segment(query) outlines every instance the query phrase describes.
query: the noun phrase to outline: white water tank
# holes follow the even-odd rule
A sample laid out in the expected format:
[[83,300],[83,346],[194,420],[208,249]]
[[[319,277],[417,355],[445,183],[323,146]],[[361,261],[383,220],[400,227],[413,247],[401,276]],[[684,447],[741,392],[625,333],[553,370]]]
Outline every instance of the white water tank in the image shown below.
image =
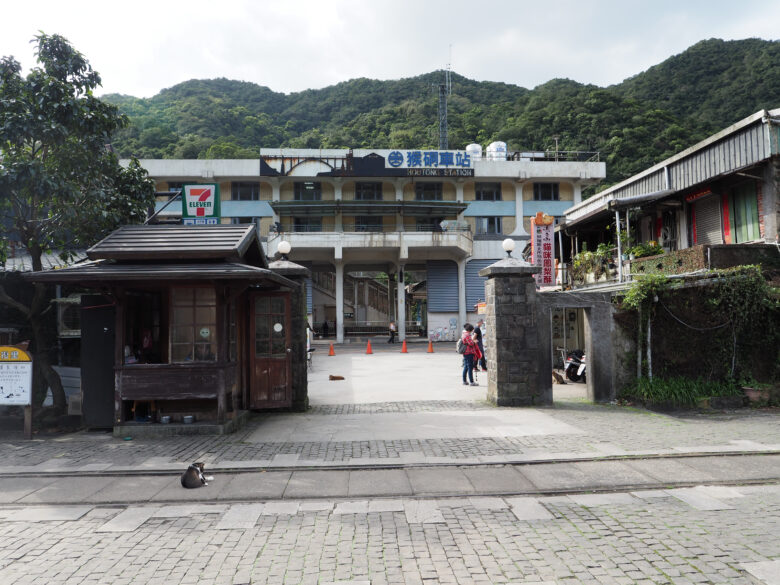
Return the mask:
[[480,144],[473,143],[466,146],[466,153],[470,156],[471,160],[480,160],[482,157],[482,148]]
[[505,142],[496,141],[489,144],[487,148],[486,155],[487,160],[506,160],[507,156],[507,146]]

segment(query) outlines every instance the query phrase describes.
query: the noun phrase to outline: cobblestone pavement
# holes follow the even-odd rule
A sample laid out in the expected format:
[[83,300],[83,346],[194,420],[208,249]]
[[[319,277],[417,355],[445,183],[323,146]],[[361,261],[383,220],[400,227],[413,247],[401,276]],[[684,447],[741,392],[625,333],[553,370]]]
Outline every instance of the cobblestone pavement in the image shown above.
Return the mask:
[[351,584],[569,584],[727,584],[737,585],[776,584],[780,575],[780,486],[774,485],[530,498],[463,498],[432,500],[380,500],[283,502],[259,504],[115,507],[68,506],[47,508],[0,507],[0,583],[20,585],[153,584]]
[[[556,403],[556,407],[539,409],[547,415],[576,428],[579,433],[505,437],[410,439],[366,441],[294,442],[251,442],[247,439],[263,420],[259,416],[238,432],[231,435],[122,440],[103,433],[84,432],[38,438],[32,441],[23,440],[19,433],[0,435],[0,466],[32,466],[58,459],[67,467],[90,464],[137,465],[152,458],[174,462],[204,460],[212,463],[244,461],[267,461],[278,455],[296,455],[301,462],[357,462],[369,459],[397,459],[408,453],[417,453],[429,457],[444,457],[456,460],[477,457],[525,455],[529,453],[598,455],[620,451],[642,452],[745,444],[745,450],[750,450],[756,445],[780,447],[780,411],[742,410],[724,413],[681,416],[655,413],[640,409],[594,404],[573,400]],[[350,404],[316,407],[307,412],[307,416],[400,414],[418,412],[480,411],[494,409],[484,402],[433,401],[368,404]]]

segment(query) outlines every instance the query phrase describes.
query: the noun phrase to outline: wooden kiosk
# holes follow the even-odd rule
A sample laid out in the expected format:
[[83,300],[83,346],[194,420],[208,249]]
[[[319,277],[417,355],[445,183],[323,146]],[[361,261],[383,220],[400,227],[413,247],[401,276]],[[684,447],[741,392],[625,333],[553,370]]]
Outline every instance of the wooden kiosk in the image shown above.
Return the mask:
[[305,325],[305,267],[285,268],[286,277],[269,268],[254,225],[174,226],[156,225],[121,227],[87,251],[88,264],[30,275],[33,280],[81,286],[98,294],[82,297],[82,408],[87,426],[125,427],[132,424],[228,423],[245,409],[306,408]]

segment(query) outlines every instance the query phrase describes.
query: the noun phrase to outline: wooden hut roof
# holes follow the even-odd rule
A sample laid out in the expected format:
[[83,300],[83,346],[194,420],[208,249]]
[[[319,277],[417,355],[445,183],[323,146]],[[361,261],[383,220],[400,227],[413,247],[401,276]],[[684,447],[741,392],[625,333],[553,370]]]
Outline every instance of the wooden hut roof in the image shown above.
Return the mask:
[[120,227],[88,250],[87,255],[91,260],[142,261],[166,261],[231,260],[265,268],[269,267],[254,225],[222,225],[200,226],[166,225],[133,225]]
[[252,282],[267,281],[290,289],[296,285],[285,277],[266,268],[231,262],[217,262],[213,263],[201,262],[153,264],[120,263],[108,260],[98,260],[77,266],[56,270],[33,273],[28,275],[29,280],[44,282],[78,283],[86,286],[111,282],[150,281],[207,281],[226,280]]

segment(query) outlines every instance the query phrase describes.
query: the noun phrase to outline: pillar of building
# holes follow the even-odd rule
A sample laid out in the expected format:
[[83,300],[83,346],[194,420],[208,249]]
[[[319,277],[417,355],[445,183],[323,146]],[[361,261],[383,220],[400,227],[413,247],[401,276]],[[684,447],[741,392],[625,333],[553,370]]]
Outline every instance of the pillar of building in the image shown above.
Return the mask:
[[[403,190],[404,184],[401,180],[397,180],[394,184],[395,190],[395,201],[403,201]],[[399,211],[396,215],[396,231],[400,232],[404,231],[403,215]]]
[[515,181],[515,217],[516,223],[514,231],[508,235],[517,236],[529,236],[524,227],[523,193],[523,188],[524,182],[520,181]]
[[539,384],[539,329],[542,325],[537,319],[536,286],[533,275],[542,269],[515,258],[505,258],[481,270],[478,275],[488,278],[485,284],[486,300],[486,346],[491,349],[487,352],[488,372],[488,386],[487,399],[498,406],[552,405],[552,393]]
[[359,298],[358,293],[359,283],[359,279],[355,278],[353,281],[353,318],[356,323],[360,320],[359,313]]
[[387,293],[388,295],[388,320],[395,320],[395,304],[393,290],[393,276],[388,267]]
[[[279,180],[271,179],[272,197],[272,202],[280,202],[280,184]],[[275,223],[280,221],[279,214],[274,210],[273,218],[273,222]]]
[[340,344],[344,342],[344,265],[343,260],[336,259],[335,263],[336,305],[336,341]]
[[457,262],[458,274],[458,332],[460,332],[466,322],[467,315],[466,298],[466,294],[465,271],[467,260],[464,259]]
[[582,202],[582,184],[578,181],[573,182],[573,196],[574,206]]
[[399,263],[397,266],[398,283],[397,284],[397,328],[399,341],[403,341],[406,336],[405,326],[406,322],[405,299],[405,289],[403,269],[404,271],[404,265]]
[[[340,180],[335,180],[333,184],[334,188],[334,197],[335,201],[342,201],[342,184]],[[335,232],[343,232],[343,217],[339,207],[335,215]]]

